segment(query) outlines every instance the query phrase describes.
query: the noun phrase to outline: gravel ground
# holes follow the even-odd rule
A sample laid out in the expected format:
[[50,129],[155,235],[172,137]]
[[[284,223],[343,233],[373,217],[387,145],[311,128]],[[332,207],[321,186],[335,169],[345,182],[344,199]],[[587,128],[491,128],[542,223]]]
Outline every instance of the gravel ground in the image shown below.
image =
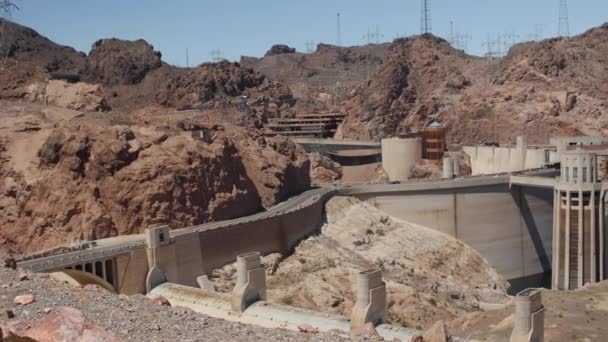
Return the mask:
[[[112,294],[95,287],[76,288],[58,281],[45,274],[29,274],[26,280],[19,280],[20,272],[4,267],[4,263],[0,259],[0,320],[6,319],[6,311],[11,310],[15,315],[14,319],[30,324],[42,317],[51,309],[62,306],[72,307],[81,310],[87,318],[104,328],[113,335],[126,341],[342,341],[346,340],[336,334],[326,333],[301,333],[278,329],[270,329],[230,322],[205,316],[185,309],[163,306],[141,295],[128,296]],[[16,296],[30,294],[35,296],[35,302],[21,307],[12,303]]]

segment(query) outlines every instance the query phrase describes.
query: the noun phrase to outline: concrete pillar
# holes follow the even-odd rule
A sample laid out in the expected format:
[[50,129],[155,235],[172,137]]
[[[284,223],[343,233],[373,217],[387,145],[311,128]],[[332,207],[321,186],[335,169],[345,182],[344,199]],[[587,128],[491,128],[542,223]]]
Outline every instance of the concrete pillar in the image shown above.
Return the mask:
[[565,245],[564,252],[565,250],[564,267],[564,290],[570,290],[570,227],[571,219],[570,221],[571,205],[571,192],[567,190],[566,201],[565,234]]
[[517,149],[527,149],[527,138],[524,136],[517,136],[516,139],[516,145]]
[[454,158],[444,158],[443,161],[443,178],[448,179],[452,179],[460,176],[459,160]]
[[261,263],[260,253],[251,253],[237,256],[237,281],[231,295],[231,306],[233,311],[241,313],[252,304],[260,300],[266,300],[266,287],[265,270]]
[[591,269],[589,282],[593,283],[597,282],[596,275],[597,275],[596,260],[597,255],[595,246],[597,246],[596,239],[596,231],[595,229],[596,225],[595,218],[596,208],[595,204],[596,200],[596,192],[591,190],[590,197],[589,209],[590,219],[590,247],[591,245],[589,256],[590,268]]
[[516,151],[518,160],[516,165],[520,166],[515,170],[524,170],[526,167],[526,155],[528,146],[527,143],[527,138],[524,136],[517,136],[516,139]]
[[604,262],[605,254],[604,256],[605,240],[604,233],[605,201],[604,203],[605,195],[605,190],[603,186],[602,187],[599,200],[599,213],[598,217],[599,221],[599,254],[600,255],[599,260],[599,281],[603,281],[605,279],[604,276],[605,269]]
[[553,239],[552,256],[553,260],[552,273],[552,289],[556,290],[559,289],[559,285],[560,267],[559,257],[562,253],[560,247],[560,230],[561,202],[561,191],[557,190],[554,190],[554,209],[553,232]]
[[[578,279],[577,283],[578,289],[584,285],[584,244],[583,246],[584,238],[584,234],[583,227],[584,223],[583,192],[579,191],[579,199],[578,212],[579,210],[578,219],[578,266]],[[579,168],[579,182],[582,178],[582,168]]]
[[515,311],[515,319],[514,328],[510,340],[512,342],[542,342],[544,339],[544,308],[542,304],[542,300],[541,291],[537,289],[527,289],[517,294],[515,301],[516,306]]
[[351,315],[351,331],[355,333],[364,330],[365,325],[369,323],[376,326],[383,322],[387,311],[387,301],[386,286],[382,279],[381,271],[376,269],[359,272],[357,279],[357,299]]

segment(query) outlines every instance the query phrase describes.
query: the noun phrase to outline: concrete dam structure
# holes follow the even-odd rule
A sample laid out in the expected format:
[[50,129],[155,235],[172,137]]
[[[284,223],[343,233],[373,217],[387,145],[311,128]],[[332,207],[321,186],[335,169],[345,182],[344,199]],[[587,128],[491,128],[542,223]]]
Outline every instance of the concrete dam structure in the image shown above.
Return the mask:
[[433,182],[433,187],[423,182],[412,182],[395,185],[389,189],[381,186],[373,187],[355,187],[342,189],[340,193],[364,200],[390,215],[404,220],[431,228],[452,236],[472,247],[484,257],[500,274],[511,282],[514,293],[530,285],[537,286],[550,284],[548,278],[551,268],[552,247],[553,197],[552,189],[525,185],[510,185],[510,175],[463,178],[455,181]]
[[[287,253],[302,239],[317,232],[324,220],[324,203],[333,195],[355,196],[398,218],[449,234],[473,247],[497,269],[499,273],[514,283],[514,292],[532,280],[536,286],[551,269],[553,213],[553,192],[551,188],[523,185],[512,185],[510,175],[498,175],[444,180],[440,180],[316,189],[295,197],[265,212],[244,218],[163,232],[153,240],[163,242],[147,243],[144,235],[114,238],[109,241],[100,240],[97,247],[20,261],[20,266],[42,271],[73,269],[100,275],[103,280],[111,284],[118,293],[145,293],[150,284],[149,274],[154,264],[163,272],[163,280],[187,286],[197,286],[197,277],[208,274],[214,269],[234,261],[238,255],[251,252],[266,254],[277,252]],[[541,175],[555,175],[554,169],[535,172],[533,179],[549,179]],[[104,265],[105,271],[97,273],[99,263]],[[156,248],[153,257],[150,248]]]

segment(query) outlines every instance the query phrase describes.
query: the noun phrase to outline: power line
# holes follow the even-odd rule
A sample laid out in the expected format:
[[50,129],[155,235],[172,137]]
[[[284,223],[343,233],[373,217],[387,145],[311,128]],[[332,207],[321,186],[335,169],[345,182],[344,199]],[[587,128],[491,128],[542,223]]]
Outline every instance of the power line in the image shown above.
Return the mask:
[[426,34],[431,33],[432,29],[431,26],[431,19],[429,3],[430,0],[422,0],[422,4],[421,23],[421,34]]
[[567,0],[560,0],[559,7],[559,17],[558,32],[558,36],[561,37],[569,38],[570,34],[569,20],[568,5]]

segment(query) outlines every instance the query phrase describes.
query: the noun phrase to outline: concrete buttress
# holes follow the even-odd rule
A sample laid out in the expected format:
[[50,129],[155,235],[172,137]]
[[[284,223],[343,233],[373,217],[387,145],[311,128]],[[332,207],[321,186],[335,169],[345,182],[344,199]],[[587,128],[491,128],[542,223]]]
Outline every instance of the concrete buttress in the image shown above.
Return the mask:
[[237,281],[231,295],[231,307],[233,311],[241,313],[245,311],[250,305],[260,300],[266,300],[266,287],[265,270],[261,263],[260,253],[249,253],[237,257]]
[[515,301],[516,301],[515,324],[510,340],[512,342],[540,342],[544,341],[544,308],[542,304],[542,300],[541,291],[537,289],[527,289],[517,294]]
[[155,287],[167,281],[167,272],[175,271],[175,254],[173,242],[170,238],[169,227],[165,225],[148,227],[145,232],[146,251],[148,262],[148,272],[146,276],[146,292],[148,293]]
[[357,298],[351,316],[351,332],[355,333],[359,331],[365,330],[365,326],[371,323],[374,327],[383,322],[387,311],[387,299],[386,286],[382,279],[382,274],[380,270],[375,269],[364,271],[359,273],[357,277]]

